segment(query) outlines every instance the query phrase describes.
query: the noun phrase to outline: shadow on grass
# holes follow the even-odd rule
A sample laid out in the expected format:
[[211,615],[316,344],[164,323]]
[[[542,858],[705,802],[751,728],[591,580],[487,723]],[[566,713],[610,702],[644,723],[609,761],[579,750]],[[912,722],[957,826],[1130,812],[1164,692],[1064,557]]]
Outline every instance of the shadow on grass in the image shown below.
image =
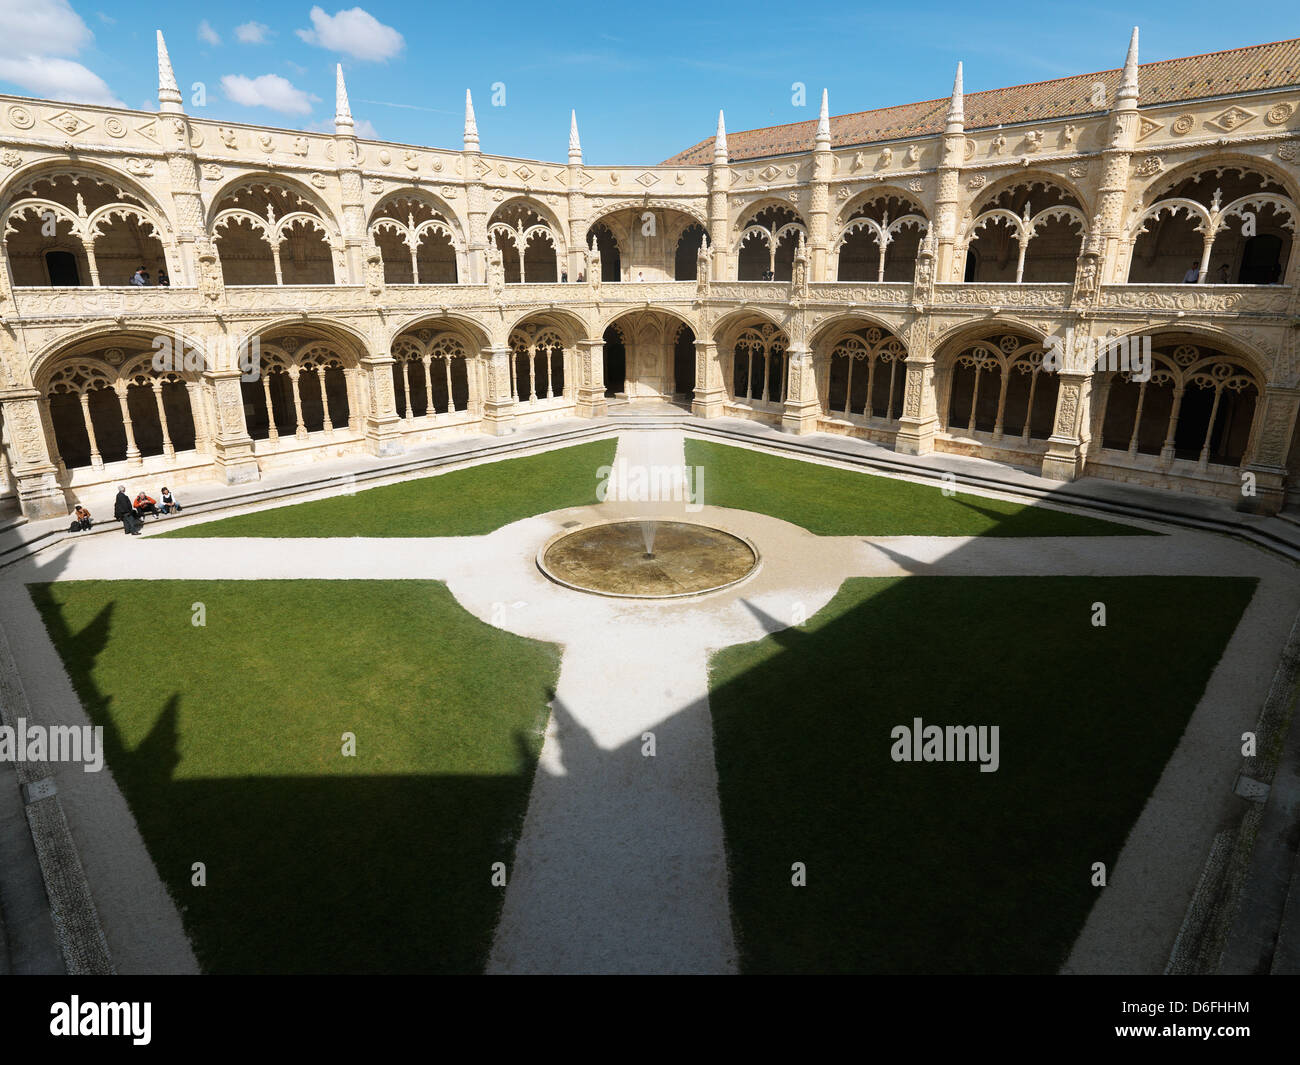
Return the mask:
[[[730,869],[732,908],[745,972],[1054,973],[1064,961],[1098,894],[1090,882],[1092,862],[1113,864],[1173,750],[1251,596],[1255,580],[1201,577],[932,577],[847,580],[829,605],[798,629],[782,629],[759,641],[722,650],[711,659],[710,697]],[[981,773],[976,763],[893,762],[891,731],[918,718],[928,725],[998,725],[1002,762],[997,772]],[[1091,626],[1091,603],[1107,603],[1108,626]],[[808,887],[792,887],[792,865],[805,862]],[[748,604],[769,629],[781,623]],[[1225,752],[1240,740],[1224,734]]]
[[[494,762],[514,765],[515,772],[365,774],[336,756],[332,774],[311,773],[313,751],[296,736],[283,739],[293,752],[267,754],[276,736],[254,730],[261,694],[251,685],[248,703],[231,709],[216,731],[195,716],[220,710],[178,690],[142,707],[100,689],[97,677],[113,658],[128,655],[150,672],[172,668],[201,685],[184,660],[168,663],[132,646],[129,614],[139,614],[138,585],[103,591],[113,596],[84,623],[69,623],[69,615],[84,613],[85,601],[69,606],[80,582],[30,585],[31,593],[93,724],[103,725],[105,758],[134,815],[159,873],[179,907],[201,967],[212,973],[469,973],[482,971],[505,892],[491,883],[493,862],[511,867],[545,721],[544,705],[521,705],[512,716],[521,725],[490,740]],[[251,763],[275,757],[303,774],[206,777],[200,744],[220,744],[247,751]],[[191,598],[182,581],[144,593],[146,614],[174,589],[178,603]],[[224,663],[225,671],[249,669],[247,655]],[[371,731],[359,727],[358,745],[376,746]],[[202,863],[206,886],[196,886],[194,863]],[[338,754],[339,730],[326,739]],[[553,697],[553,674],[541,695]],[[448,744],[466,742],[460,734],[445,737]],[[309,682],[329,690],[325,676]],[[186,758],[200,762],[186,773]]]

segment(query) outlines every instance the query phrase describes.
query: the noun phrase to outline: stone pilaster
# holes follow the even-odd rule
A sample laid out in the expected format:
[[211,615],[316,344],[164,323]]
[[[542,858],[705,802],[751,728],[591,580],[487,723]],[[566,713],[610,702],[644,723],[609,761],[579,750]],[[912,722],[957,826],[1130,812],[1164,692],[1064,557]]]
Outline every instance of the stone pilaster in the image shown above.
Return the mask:
[[1300,494],[1300,485],[1288,485],[1287,459],[1300,411],[1300,388],[1268,387],[1264,393],[1258,418],[1258,429],[1246,461],[1242,467],[1242,492],[1236,508],[1251,513],[1274,514],[1289,500]]
[[345,276],[337,278],[337,284],[356,284],[366,279],[365,257],[367,241],[363,200],[362,177],[358,162],[358,144],[353,136],[338,135],[335,139],[336,155],[341,192],[342,215],[341,219],[346,268]]
[[40,405],[40,395],[35,389],[16,389],[0,394],[0,400],[11,448],[11,469],[15,480],[18,499],[23,515],[32,520],[65,516],[68,510],[65,496],[58,480],[57,464],[50,452]]
[[783,431],[800,434],[816,432],[816,423],[821,412],[812,351],[807,346],[792,346],[788,350],[786,373],[786,398],[783,406],[782,427]]
[[965,155],[966,141],[964,134],[964,99],[962,83],[962,68],[959,62],[942,139],[941,156],[937,172],[937,188],[935,200],[935,262],[936,278],[943,282],[962,280],[953,271],[963,269],[965,265],[954,262],[960,189],[960,174]]
[[814,144],[812,177],[810,182],[809,235],[808,241],[810,257],[811,280],[817,282],[829,280],[827,276],[829,244],[829,216],[830,182],[834,164],[831,149],[827,96],[824,91],[817,133]]
[[484,397],[482,422],[484,431],[492,435],[508,435],[516,430],[515,418],[516,402],[510,388],[509,363],[512,353],[508,346],[501,345],[484,348],[486,393]]
[[721,416],[728,397],[724,382],[724,377],[717,344],[710,340],[696,340],[696,382],[692,404],[692,412],[695,416],[709,418]]
[[580,417],[602,417],[608,412],[603,375],[603,340],[578,341],[577,363],[579,384],[574,413]]
[[200,176],[198,159],[191,145],[188,119],[183,113],[162,117],[166,161],[170,181],[176,228],[175,261],[168,266],[176,276],[172,277],[172,285],[195,286],[199,283],[198,247],[207,241],[205,210],[200,190]]
[[216,431],[212,439],[212,451],[215,465],[227,485],[257,481],[260,475],[253,444],[246,427],[240,370],[232,368],[206,369],[203,377],[211,388],[216,418]]
[[903,411],[895,441],[895,450],[905,455],[922,455],[932,453],[934,437],[938,427],[934,390],[934,360],[927,354],[915,357],[908,357],[905,362],[905,376],[903,394]]
[[394,359],[385,352],[381,354],[367,354],[358,360],[359,373],[364,379],[366,393],[370,400],[363,428],[369,451],[376,456],[389,456],[402,454],[405,450],[400,427],[400,419],[396,411],[393,378]]
[[1115,105],[1110,114],[1106,145],[1102,152],[1101,173],[1096,194],[1097,212],[1091,224],[1098,229],[1097,249],[1100,254],[1101,283],[1123,282],[1127,277],[1116,277],[1116,270],[1120,269],[1131,250],[1124,242],[1123,227],[1130,172],[1130,162],[1139,124],[1138,103],[1138,32],[1134,29]]
[[1068,369],[1059,372],[1059,385],[1054,427],[1042,465],[1042,475],[1055,480],[1072,481],[1082,472],[1084,453],[1084,427],[1086,422],[1091,376],[1085,372]]
[[723,115],[720,111],[713,162],[710,167],[709,181],[708,226],[712,258],[712,279],[721,281],[733,277],[728,271],[729,250],[731,245],[730,232],[728,191],[731,183],[731,172],[728,161]]

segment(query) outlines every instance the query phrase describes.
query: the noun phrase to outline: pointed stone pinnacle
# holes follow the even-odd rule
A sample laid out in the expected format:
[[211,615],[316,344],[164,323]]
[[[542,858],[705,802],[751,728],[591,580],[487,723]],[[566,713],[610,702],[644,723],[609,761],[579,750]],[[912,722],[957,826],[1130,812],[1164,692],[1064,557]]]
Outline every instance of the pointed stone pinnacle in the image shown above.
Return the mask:
[[183,113],[183,100],[179,90],[166,46],[162,31],[157,30],[158,74],[158,97],[161,112]]
[[1118,95],[1119,100],[1124,101],[1130,100],[1136,101],[1139,94],[1139,27],[1134,27],[1132,32],[1121,79]]
[[350,134],[354,132],[354,122],[351,114],[349,102],[341,64],[336,64],[336,104],[335,125],[337,133],[346,133]]
[[815,146],[820,149],[830,149],[830,131],[828,101],[828,90],[824,88],[822,95],[818,123],[815,138]]
[[959,132],[964,123],[963,67],[959,60],[957,67],[949,108],[946,118],[946,123],[949,127],[956,126]]
[[569,136],[569,147],[568,151],[570,163],[582,164],[582,154],[576,117],[576,111],[571,111],[571,124]]
[[471,91],[467,88],[466,92],[464,138],[464,149],[468,151],[479,151],[479,139],[472,99]]

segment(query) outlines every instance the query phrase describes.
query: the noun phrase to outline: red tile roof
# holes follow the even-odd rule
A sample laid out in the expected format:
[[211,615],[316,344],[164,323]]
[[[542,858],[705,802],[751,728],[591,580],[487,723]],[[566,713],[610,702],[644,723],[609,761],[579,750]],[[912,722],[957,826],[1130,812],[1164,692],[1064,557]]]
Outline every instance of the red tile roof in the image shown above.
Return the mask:
[[[1299,38],[1140,65],[1140,105],[1151,105],[1300,85],[1300,42]],[[1053,119],[1096,112],[1091,100],[1094,84],[1105,84],[1108,100],[1114,100],[1122,71],[1117,69],[964,95],[965,129],[975,129],[1026,121]],[[834,148],[942,132],[950,98],[944,98],[831,117],[831,138]],[[728,153],[732,161],[811,150],[816,130],[816,119],[791,124],[727,133]],[[713,160],[713,136],[666,160],[664,165],[707,165]]]

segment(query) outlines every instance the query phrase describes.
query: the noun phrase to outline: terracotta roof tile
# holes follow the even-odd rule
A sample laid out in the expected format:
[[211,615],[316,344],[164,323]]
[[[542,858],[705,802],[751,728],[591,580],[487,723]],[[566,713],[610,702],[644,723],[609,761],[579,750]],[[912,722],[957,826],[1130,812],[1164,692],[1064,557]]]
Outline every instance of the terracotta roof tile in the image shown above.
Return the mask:
[[[1139,68],[1140,104],[1147,105],[1300,85],[1300,40],[1296,39],[1144,64]],[[1095,112],[1091,99],[1094,84],[1105,83],[1108,100],[1114,100],[1122,70],[1116,69],[964,95],[965,128],[969,130],[1026,121],[1054,119]],[[932,100],[831,117],[832,146],[840,147],[908,137],[930,136],[942,131],[949,97]],[[735,161],[811,150],[817,125],[815,119],[791,124],[727,133],[729,159]],[[713,136],[666,160],[664,165],[707,165],[713,160]]]

